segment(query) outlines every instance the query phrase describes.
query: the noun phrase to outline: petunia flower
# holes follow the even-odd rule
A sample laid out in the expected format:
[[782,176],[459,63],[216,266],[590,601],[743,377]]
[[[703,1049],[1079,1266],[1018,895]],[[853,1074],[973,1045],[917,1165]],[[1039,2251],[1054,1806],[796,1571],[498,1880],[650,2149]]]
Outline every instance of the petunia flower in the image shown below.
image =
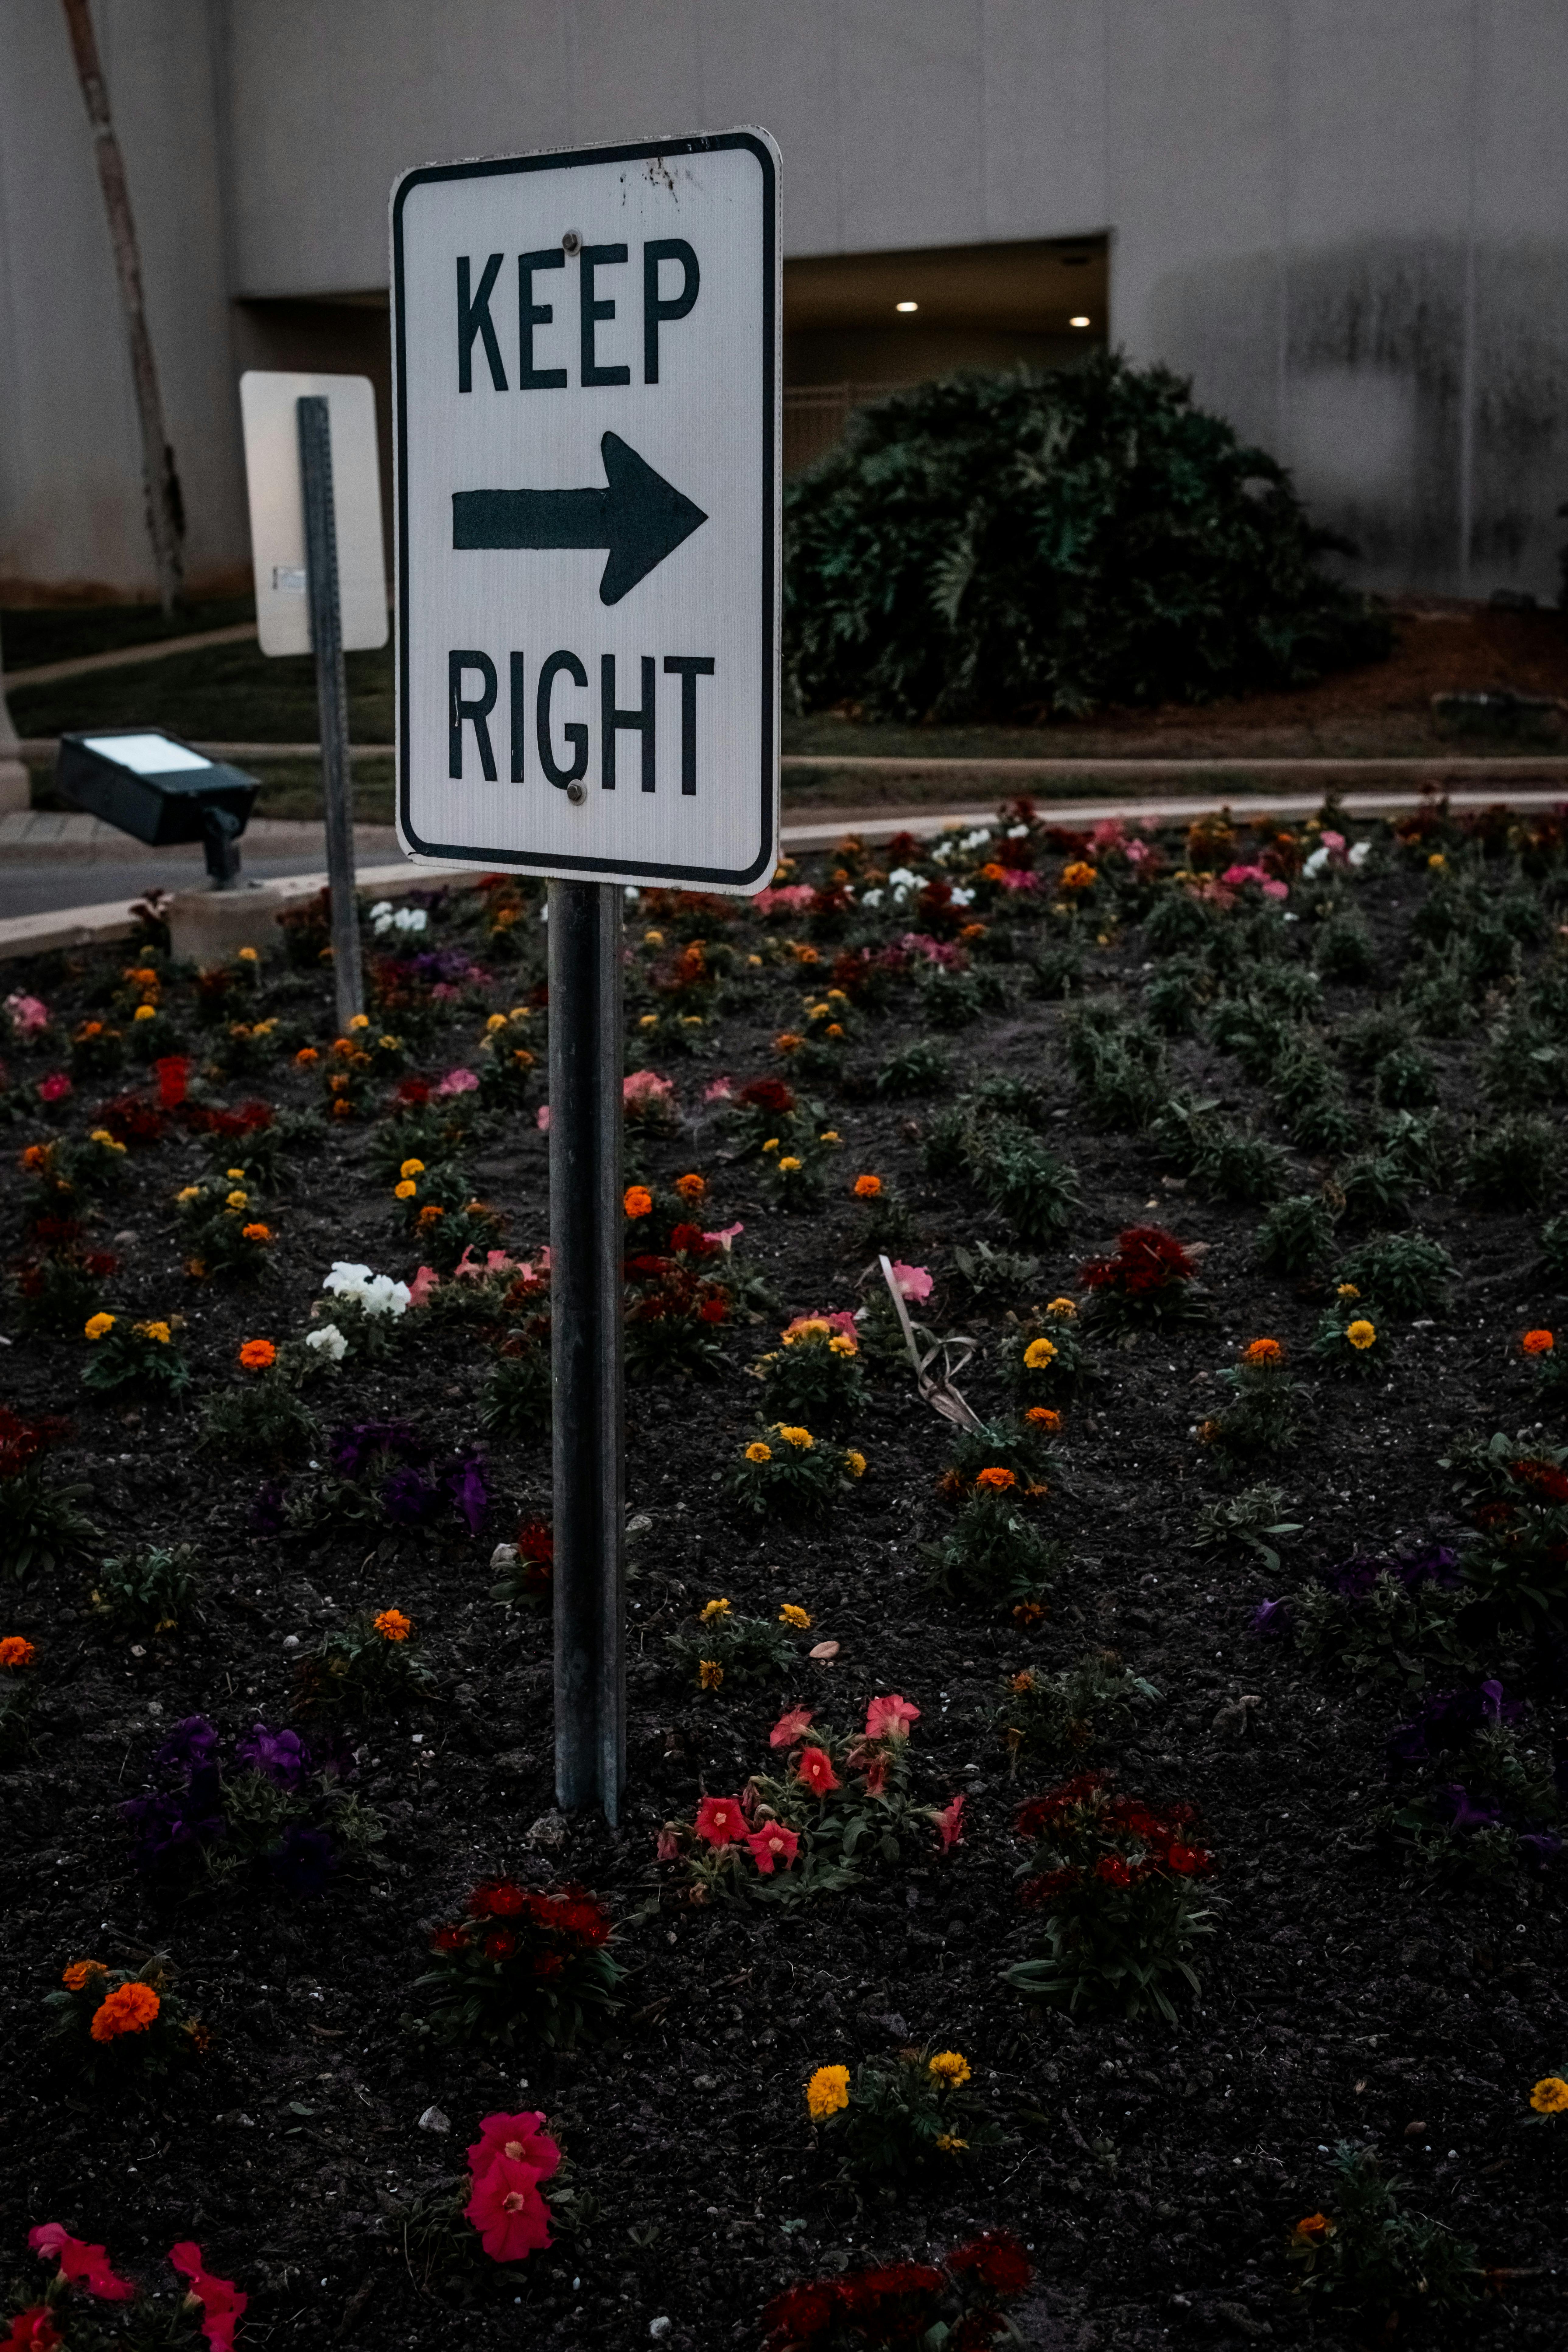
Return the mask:
[[739,1842],[745,1833],[744,1817],[738,1798],[704,1797],[699,1805],[693,1825],[695,1833],[715,1848]]
[[781,1822],[773,1819],[748,1835],[747,1842],[759,1874],[771,1875],[780,1863],[786,1871],[795,1859],[799,1843],[798,1834]]
[[805,1746],[796,1762],[795,1779],[819,1797],[825,1795],[842,1785],[833,1769],[831,1759],[825,1750],[816,1746]]
[[943,1851],[949,1850],[963,1840],[962,1816],[966,1799],[962,1791],[953,1797],[946,1808],[930,1811],[930,1816],[941,1837]]
[[814,1711],[798,1707],[788,1711],[778,1719],[770,1734],[770,1747],[775,1748],[794,1746],[803,1736],[814,1719]]
[[549,2209],[538,2189],[540,2173],[532,2166],[499,2153],[477,2178],[464,2214],[479,2232],[485,2252],[495,2262],[523,2260],[531,2252],[550,2247]]
[[247,2306],[248,2297],[230,2282],[207,2272],[200,2247],[193,2242],[182,2242],[170,2248],[168,2258],[173,2267],[189,2282],[188,2295],[202,2304],[202,2330],[214,2352],[233,2352],[236,2326]]
[[546,2119],[542,2111],[526,2111],[510,2115],[500,2110],[479,2119],[480,2138],[466,2151],[469,2171],[478,2179],[499,2157],[527,2165],[541,2181],[553,2176],[562,2159],[559,2146],[543,2128]]
[[58,2222],[36,2225],[28,2233],[28,2246],[42,2259],[53,2254],[58,2258],[61,2275],[69,2283],[85,2284],[89,2294],[101,2300],[128,2301],[135,2295],[135,2285],[118,2277],[109,2262],[104,2245],[89,2244],[72,2236]]
[[864,1737],[873,1739],[887,1738],[908,1738],[910,1726],[920,1718],[921,1709],[897,1694],[872,1697],[868,1707]]
[[934,1286],[934,1278],[927,1269],[892,1260],[890,1270],[894,1284],[904,1300],[921,1304],[930,1297]]

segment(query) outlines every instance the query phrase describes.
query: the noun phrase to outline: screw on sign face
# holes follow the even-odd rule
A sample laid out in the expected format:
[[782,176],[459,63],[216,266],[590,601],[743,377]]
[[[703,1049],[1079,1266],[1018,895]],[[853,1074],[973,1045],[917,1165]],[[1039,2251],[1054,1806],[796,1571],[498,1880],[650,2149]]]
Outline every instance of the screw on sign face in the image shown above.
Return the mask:
[[777,152],[766,133],[745,130],[708,137],[419,168],[397,183],[392,210],[398,527],[398,823],[408,853],[560,875],[752,891],[767,887],[776,854],[779,271]]

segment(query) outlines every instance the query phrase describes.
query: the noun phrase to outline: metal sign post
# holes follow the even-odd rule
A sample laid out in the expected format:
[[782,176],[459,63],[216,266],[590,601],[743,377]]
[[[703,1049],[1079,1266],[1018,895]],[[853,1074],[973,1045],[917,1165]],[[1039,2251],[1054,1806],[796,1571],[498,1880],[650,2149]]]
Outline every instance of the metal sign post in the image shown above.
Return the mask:
[[777,858],[780,320],[777,149],[766,132],[744,128],[718,134],[418,168],[393,190],[391,264],[397,508],[399,838],[410,857],[549,877],[550,1159],[552,1319],[556,1756],[558,1803],[619,1818],[625,1771],[622,1354],[622,887],[629,883],[752,894],[771,881]]
[[340,1034],[347,1034],[352,1019],[363,1011],[363,981],[354,878],[352,790],[347,701],[341,617],[329,406],[325,397],[300,397],[297,407],[306,534],[306,571],[311,641],[316,668],[337,1021]]

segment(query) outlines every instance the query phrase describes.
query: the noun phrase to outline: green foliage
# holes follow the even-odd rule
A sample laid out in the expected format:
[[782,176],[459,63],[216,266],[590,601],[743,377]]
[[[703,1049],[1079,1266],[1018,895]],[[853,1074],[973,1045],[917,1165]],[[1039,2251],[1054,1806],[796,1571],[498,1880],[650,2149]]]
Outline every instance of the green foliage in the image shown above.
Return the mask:
[[300,1382],[312,1370],[322,1368],[301,1343],[286,1343],[274,1365],[256,1374],[242,1373],[239,1381],[212,1393],[202,1410],[200,1444],[208,1451],[228,1458],[268,1462],[285,1465],[311,1450],[320,1434],[318,1421],[300,1394]]
[[1252,1130],[1239,1128],[1218,1109],[1217,1098],[1200,1099],[1182,1093],[1170,1095],[1153,1125],[1152,1139],[1157,1152],[1205,1191],[1242,1202],[1256,1203],[1273,1200],[1283,1192],[1290,1172],[1289,1160],[1279,1146]]
[[93,1610],[122,1633],[160,1633],[175,1628],[192,1612],[196,1588],[192,1545],[182,1544],[172,1547],[152,1547],[130,1555],[104,1560],[96,1574],[90,1598]]
[[1479,1528],[1461,1559],[1468,1588],[1504,1621],[1532,1630],[1563,1622],[1568,1607],[1568,1447],[1542,1444],[1527,1431],[1511,1439],[1500,1431],[1489,1439],[1462,1438],[1442,1462],[1458,1475]]
[[172,1336],[183,1318],[133,1323],[122,1315],[107,1318],[110,1327],[89,1339],[89,1351],[81,1374],[82,1387],[106,1394],[133,1386],[141,1394],[173,1397],[190,1386],[191,1370]]
[[810,1625],[795,1626],[786,1621],[732,1614],[726,1601],[708,1602],[695,1628],[674,1631],[666,1638],[683,1679],[704,1690],[715,1690],[725,1685],[779,1680],[801,1662],[801,1636]]
[[1017,1298],[1039,1274],[1041,1261],[1036,1257],[998,1248],[979,1241],[954,1245],[954,1264],[977,1298]]
[[947,2174],[966,2152],[998,2144],[1003,2136],[968,2086],[972,2071],[959,2053],[929,2053],[929,2047],[900,2052],[893,2060],[868,2060],[852,2072],[846,2103],[821,2122],[826,2147],[841,2150],[847,2173],[867,2179],[903,2181],[937,2168]]
[[996,1607],[1037,1602],[1059,1565],[1059,1548],[1044,1538],[1026,1517],[1023,1494],[1016,1486],[1001,1491],[982,1486],[974,1488],[964,1502],[951,1530],[940,1542],[921,1547],[930,1566],[931,1582],[942,1591],[962,1600]]
[[364,1612],[341,1629],[329,1630],[317,1651],[296,1663],[296,1713],[334,1714],[357,1722],[398,1712],[429,1684],[431,1677],[419,1654],[416,1636],[407,1620],[394,1610],[374,1613]]
[[1335,1280],[1357,1286],[1363,1297],[1377,1299],[1386,1310],[1408,1316],[1442,1311],[1458,1270],[1444,1245],[1417,1232],[1376,1234],[1349,1254]]
[[549,1433],[552,1424],[552,1396],[551,1326],[548,1314],[531,1318],[521,1329],[511,1331],[500,1342],[479,1401],[480,1423],[487,1433],[517,1441]]
[[1145,986],[1142,1000],[1142,1013],[1157,1030],[1166,1036],[1188,1036],[1195,1034],[1203,1007],[1214,986],[1200,960],[1188,954],[1173,956]]
[[1033,1408],[1028,1415],[985,1423],[976,1428],[958,1427],[953,1429],[948,1465],[942,1482],[942,1491],[955,1496],[970,1492],[977,1476],[988,1467],[1010,1471],[1022,1489],[1046,1488],[1060,1475],[1050,1444],[1058,1417],[1047,1409]]
[[1342,985],[1361,985],[1369,982],[1376,973],[1376,953],[1370,929],[1359,909],[1348,908],[1331,914],[1318,929],[1313,950],[1315,968],[1323,980]]
[[559,1893],[535,1893],[505,1879],[484,1883],[471,1895],[465,1917],[437,1929],[431,1939],[432,1967],[415,1985],[437,1995],[425,2030],[442,2042],[506,2048],[572,2049],[582,2038],[600,2038],[613,2024],[623,1972],[607,1948],[612,1926],[597,1899],[573,1886]]
[[1283,1516],[1289,1507],[1283,1488],[1266,1484],[1256,1484],[1233,1496],[1206,1505],[1199,1513],[1193,1538],[1197,1549],[1224,1549],[1235,1546],[1254,1553],[1272,1574],[1279,1567],[1279,1555],[1275,1545],[1301,1531],[1301,1524]]
[[1301,1654],[1325,1669],[1345,1674],[1363,1695],[1380,1685],[1398,1682],[1413,1692],[1426,1687],[1433,1673],[1460,1675],[1476,1665],[1475,1654],[1460,1630],[1464,1612],[1472,1605],[1469,1591],[1431,1577],[1414,1577],[1386,1566],[1371,1570],[1363,1580],[1349,1588],[1320,1580],[1304,1587],[1290,1603],[1291,1620]]
[[1347,1296],[1343,1291],[1320,1318],[1310,1343],[1313,1353],[1325,1367],[1344,1375],[1365,1379],[1383,1376],[1390,1353],[1384,1310],[1376,1302],[1355,1292],[1354,1286],[1346,1286]]
[[915,1097],[943,1091],[952,1083],[952,1070],[948,1052],[926,1038],[916,1038],[893,1052],[880,1066],[872,1083],[878,1095],[898,1098]]
[[1255,1238],[1255,1256],[1259,1266],[1267,1272],[1293,1279],[1309,1274],[1325,1261],[1332,1243],[1333,1219],[1328,1205],[1320,1195],[1296,1193],[1279,1202],[1261,1222]]
[[1389,1057],[1415,1050],[1407,1021],[1399,1007],[1382,1003],[1352,1018],[1337,1035],[1336,1044],[1342,1061],[1358,1078],[1373,1079],[1380,1065]]
[[1013,1770],[1023,1755],[1059,1762],[1084,1756],[1119,1731],[1127,1715],[1139,1702],[1156,1703],[1162,1696],[1154,1686],[1125,1667],[1114,1650],[1088,1651],[1072,1665],[1052,1675],[1026,1669],[1010,1677],[993,1721],[1012,1759]]
[[763,1380],[763,1412],[769,1421],[837,1430],[866,1405],[867,1391],[856,1340],[828,1326],[823,1318],[807,1318],[785,1330],[780,1348],[762,1359],[757,1369]]
[[89,1490],[84,1483],[51,1485],[35,1462],[5,1476],[0,1487],[0,1574],[21,1581],[36,1570],[51,1577],[99,1538],[100,1530],[79,1506]]
[[1073,373],[962,376],[893,394],[858,412],[843,444],[788,490],[784,657],[793,701],[803,710],[854,701],[877,717],[951,719],[1025,710],[1079,715],[1100,704],[1194,700],[1305,681],[1387,648],[1387,626],[1314,566],[1330,541],[1311,527],[1280,466],[1191,404],[1188,389],[1169,372],[1107,358]]
[[1085,1117],[1095,1129],[1142,1131],[1152,1123],[1165,1102],[1164,1052],[1161,1040],[1144,1023],[1128,1020],[1113,1001],[1086,1004],[1068,1018],[1063,1039]]
[[1540,1248],[1542,1262],[1551,1277],[1561,1286],[1568,1286],[1568,1212],[1564,1212],[1548,1221],[1540,1235]]
[[1398,2324],[1404,2316],[1441,2317],[1476,2304],[1479,2266],[1475,2247],[1430,2220],[1401,2210],[1399,2189],[1386,2179],[1373,2152],[1342,2141],[1336,2148],[1333,2180],[1326,2199],[1327,2212],[1295,2225],[1286,2247],[1287,2258],[1299,2267],[1299,2291],[1343,2309]]
[[1407,1865],[1435,1882],[1463,1885],[1517,1882],[1521,1871],[1537,1867],[1537,1849],[1523,1843],[1528,1836],[1554,1836],[1561,1825],[1562,1801],[1548,1761],[1525,1749],[1512,1726],[1493,1720],[1472,1733],[1458,1755],[1444,1753],[1435,1768],[1446,1785],[1413,1793],[1380,1811],[1379,1826],[1402,1851]]
[[[1294,1444],[1300,1434],[1299,1405],[1306,1391],[1291,1379],[1283,1349],[1277,1355],[1250,1356],[1245,1349],[1239,1361],[1222,1370],[1216,1377],[1230,1391],[1229,1402],[1199,1426],[1200,1440],[1225,1466],[1236,1467],[1257,1457],[1278,1454]],[[1275,1343],[1258,1341],[1254,1346],[1265,1349]]]
[[1542,1117],[1515,1111],[1475,1135],[1464,1164],[1463,1182],[1482,1204],[1501,1209],[1542,1206],[1555,1186],[1563,1161],[1562,1137],[1552,1122]]
[[1342,1203],[1342,1213],[1352,1223],[1390,1223],[1407,1214],[1412,1179],[1402,1160],[1381,1150],[1368,1150],[1355,1155],[1338,1171],[1337,1186]]
[[1018,1240],[1026,1245],[1046,1245],[1058,1241],[1069,1227],[1080,1203],[1080,1188],[1076,1171],[1055,1154],[1028,1129],[1009,1121],[982,1127],[969,1154],[971,1169],[984,1198],[1007,1222]]
[[756,1520],[775,1517],[788,1518],[820,1516],[837,1501],[844,1487],[864,1475],[865,1460],[858,1453],[818,1443],[807,1427],[772,1423],[763,1426],[731,1467],[727,1481],[731,1500],[740,1516]]
[[994,972],[952,970],[935,965],[925,971],[919,982],[920,1016],[923,1023],[937,1030],[954,1031],[971,1024],[987,1009],[999,1009],[1006,1001],[1001,978]]

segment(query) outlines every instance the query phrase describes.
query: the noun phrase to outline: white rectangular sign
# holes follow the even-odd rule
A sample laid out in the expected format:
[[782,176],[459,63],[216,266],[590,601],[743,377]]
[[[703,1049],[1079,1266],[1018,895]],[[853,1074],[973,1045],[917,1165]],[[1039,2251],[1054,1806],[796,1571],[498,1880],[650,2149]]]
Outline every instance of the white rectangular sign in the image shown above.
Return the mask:
[[300,396],[321,396],[328,401],[342,643],[345,650],[380,647],[389,633],[374,388],[367,377],[322,373],[247,371],[239,379],[260,651],[267,656],[295,656],[311,651],[297,403]]
[[746,129],[709,136],[419,168],[397,182],[391,209],[397,530],[398,832],[408,854],[563,877],[748,893],[767,887],[777,856],[780,339],[778,149],[767,132]]

